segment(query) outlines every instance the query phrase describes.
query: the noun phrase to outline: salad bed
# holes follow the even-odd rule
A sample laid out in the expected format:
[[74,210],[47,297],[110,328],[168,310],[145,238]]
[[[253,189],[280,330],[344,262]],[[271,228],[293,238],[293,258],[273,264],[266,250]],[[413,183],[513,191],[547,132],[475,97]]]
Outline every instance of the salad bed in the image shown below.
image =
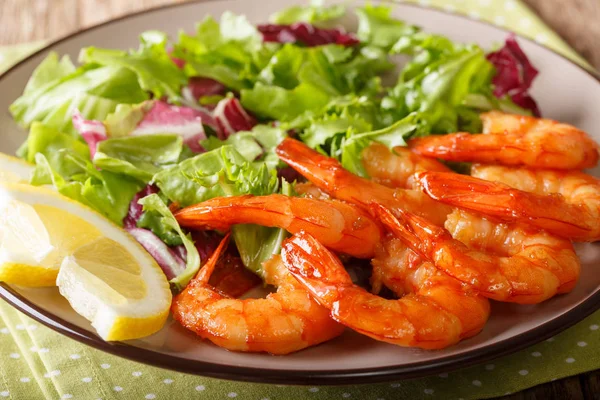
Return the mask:
[[[481,133],[480,111],[495,109],[539,116],[539,111],[528,90],[537,72],[511,36],[502,47],[490,53],[476,45],[455,43],[443,36],[427,33],[392,17],[390,7],[369,5],[356,9],[358,31],[348,33],[338,25],[346,13],[345,7],[311,5],[286,9],[272,16],[268,24],[253,26],[244,17],[225,12],[218,22],[209,16],[197,25],[195,32],[181,32],[173,42],[161,31],[142,32],[138,49],[128,51],[88,47],[81,50],[77,67],[68,57],[51,53],[36,69],[22,95],[9,108],[16,121],[30,132],[18,155],[36,165],[31,184],[55,186],[60,193],[88,205],[131,233],[155,258],[176,291],[183,289],[218,242],[216,233],[185,232],[173,217],[172,210],[216,197],[232,195],[282,193],[294,196],[293,183],[299,177],[276,157],[274,149],[288,135],[323,153],[339,159],[344,167],[357,175],[366,176],[361,160],[361,151],[375,141],[391,148],[404,145],[408,138],[459,131]],[[285,231],[251,225],[234,226],[230,258],[260,275],[261,263],[280,250]],[[397,72],[398,59],[407,60]]]

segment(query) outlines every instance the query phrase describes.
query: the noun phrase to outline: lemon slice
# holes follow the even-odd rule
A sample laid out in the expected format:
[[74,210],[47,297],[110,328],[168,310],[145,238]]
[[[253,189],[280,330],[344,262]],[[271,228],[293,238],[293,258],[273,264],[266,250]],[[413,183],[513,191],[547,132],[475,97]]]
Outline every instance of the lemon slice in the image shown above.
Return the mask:
[[77,204],[52,191],[27,185],[3,182],[0,186],[0,281],[26,286],[55,286],[59,269],[64,257],[74,252],[78,248],[103,235],[94,225],[69,211],[68,207],[62,208],[50,201],[40,201],[40,199],[52,200],[58,203],[62,200],[71,207]]
[[57,285],[61,294],[68,300],[74,310],[89,320],[102,338],[106,340],[126,340],[147,336],[159,330],[167,318],[171,302],[171,294],[167,280],[157,263],[132,236],[96,212],[49,189],[16,183],[0,182],[0,280],[20,285],[37,286]]
[[33,166],[25,161],[18,158],[7,155],[3,153],[0,153],[0,181],[11,182],[29,182],[29,180],[33,170]]

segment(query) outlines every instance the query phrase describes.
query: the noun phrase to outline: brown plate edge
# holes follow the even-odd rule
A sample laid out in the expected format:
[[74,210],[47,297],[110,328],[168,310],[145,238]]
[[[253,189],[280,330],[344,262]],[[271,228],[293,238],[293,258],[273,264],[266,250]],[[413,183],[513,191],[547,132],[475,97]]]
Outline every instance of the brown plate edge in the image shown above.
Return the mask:
[[[269,383],[295,385],[349,385],[388,382],[394,380],[417,378],[458,369],[485,362],[517,351],[547,339],[579,322],[600,308],[600,288],[587,299],[571,310],[531,330],[477,350],[436,360],[408,364],[400,367],[387,367],[344,370],[285,370],[243,367],[217,364],[181,358],[133,346],[120,342],[107,342],[90,332],[60,318],[38,307],[6,284],[0,282],[0,297],[16,309],[49,328],[70,338],[95,348],[120,357],[152,366],[165,368],[180,372],[221,379],[261,383]],[[136,16],[194,3],[215,2],[220,0],[192,0],[185,3],[168,4],[121,16],[66,35],[52,42],[18,62],[0,75],[0,80],[4,79],[28,60],[49,50],[49,48],[84,32],[88,32],[112,23]],[[600,84],[600,74],[585,68],[559,53],[528,38],[518,35],[519,39],[552,52],[592,77]],[[470,20],[468,16],[448,12],[440,9],[413,4],[401,3],[405,7],[412,7]],[[477,20],[473,22],[490,26],[507,33],[511,32],[489,22]],[[399,5],[391,0],[383,0],[382,2]]]

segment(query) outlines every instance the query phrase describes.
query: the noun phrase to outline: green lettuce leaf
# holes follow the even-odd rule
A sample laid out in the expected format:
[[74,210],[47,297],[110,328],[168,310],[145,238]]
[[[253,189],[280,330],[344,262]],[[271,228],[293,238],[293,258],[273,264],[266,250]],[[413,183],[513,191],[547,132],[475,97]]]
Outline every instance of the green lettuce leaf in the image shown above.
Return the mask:
[[[182,162],[178,165],[160,172],[154,177],[154,181],[164,195],[181,206],[185,206],[201,202],[216,197],[240,195],[244,194],[263,195],[274,193],[278,190],[278,180],[274,170],[269,170],[264,162],[249,162],[231,145],[226,145],[213,150],[196,156]],[[233,236],[243,261],[248,268],[255,272],[259,271],[263,262],[280,245],[283,235],[278,229],[268,228],[251,225],[243,225],[233,227]]]
[[[50,78],[43,72],[35,72],[28,85],[28,90],[20,97],[12,103],[9,109],[15,120],[26,129],[35,121],[39,121],[67,133],[78,135],[72,125],[72,114],[78,108],[85,119],[92,119],[103,120],[109,113],[113,112],[119,103],[137,103],[147,99],[148,95],[141,89],[131,71],[117,66],[100,67],[84,66],[68,74],[59,76],[55,79],[42,84],[42,80]],[[36,71],[44,71],[46,61],[40,65]]]
[[267,168],[274,168],[280,165],[281,163],[278,157],[275,153],[275,148],[288,136],[285,130],[280,128],[267,125],[257,125],[250,131],[240,131],[230,136],[225,140],[220,140],[213,135],[200,143],[208,151],[213,150],[226,145],[232,145],[247,161],[261,161],[267,164]]
[[129,135],[134,130],[138,124],[144,117],[146,113],[152,105],[152,101],[147,101],[140,104],[120,104],[115,108],[114,112],[107,115],[103,122],[108,136],[111,137],[121,137]]
[[[255,225],[245,224],[235,225],[232,229],[232,235],[243,263],[250,270],[259,275],[262,273],[262,264],[274,255],[280,253],[283,240],[288,236],[287,231],[279,228],[272,228]],[[282,179],[281,193],[289,196],[293,195],[291,185]]]
[[375,6],[368,4],[361,8],[357,8],[355,11],[359,21],[357,35],[361,41],[368,43],[370,45],[380,47],[385,49],[389,49],[402,37],[416,32],[419,29],[404,22],[391,17],[391,7],[380,5]]
[[359,176],[367,177],[368,175],[362,163],[361,156],[362,151],[373,142],[377,142],[385,145],[391,149],[397,146],[406,146],[406,138],[412,136],[424,128],[417,113],[413,113],[403,119],[398,121],[386,128],[374,131],[354,134],[350,128],[342,145],[341,156],[341,162],[344,168]]
[[48,55],[33,72],[24,90],[24,94],[26,94],[39,89],[48,84],[71,74],[75,72],[76,68],[67,54],[60,58],[56,52],[50,52]]
[[226,145],[183,161],[177,165],[163,169],[154,176],[154,182],[169,199],[176,202],[183,207],[201,202],[216,197],[244,194],[263,194],[276,192],[278,186],[276,173],[261,162],[255,163],[250,162],[230,145]]
[[166,166],[176,164],[179,160],[182,150],[182,140],[181,136],[169,134],[154,134],[156,135],[132,136],[109,139],[99,142],[93,161],[94,165],[100,169],[127,176],[138,180],[144,183],[150,182],[155,174]]
[[344,16],[346,11],[346,7],[340,4],[328,6],[323,6],[323,1],[311,1],[311,4],[306,6],[292,6],[271,15],[269,21],[275,24],[288,25],[298,22],[306,22],[316,26],[326,28],[330,26],[338,19]]
[[127,214],[130,202],[136,193],[143,188],[142,184],[110,172],[97,170],[90,161],[72,150],[62,149],[49,158],[42,153],[36,153],[35,158],[36,165],[31,181],[32,185],[53,185],[59,193],[85,204],[101,213],[118,225],[122,225],[122,220]]
[[275,86],[268,86],[258,83],[251,89],[245,89],[241,91],[241,102],[244,108],[263,118],[274,119],[282,121],[288,121],[297,117],[307,111],[317,111],[326,105],[330,100],[331,96],[324,92],[319,88],[307,83],[302,83],[290,90]]
[[36,164],[31,181],[32,185],[53,185],[61,194],[87,205],[96,210],[120,226],[128,211],[129,203],[133,197],[144,185],[139,182],[109,171],[99,170],[91,163],[88,147],[78,139],[38,122],[33,122],[25,152],[27,161]]
[[35,163],[36,154],[42,154],[52,161],[57,155],[59,150],[66,149],[71,151],[83,158],[90,158],[89,148],[83,141],[76,137],[63,133],[57,129],[39,122],[34,122],[31,127],[27,142],[22,150],[22,155],[29,163]]
[[436,35],[418,33],[412,36],[400,39],[394,46],[392,51],[413,55],[413,59],[406,65],[399,77],[398,84],[390,90],[389,94],[382,102],[382,107],[390,112],[396,119],[400,119],[412,112],[420,112],[426,127],[420,131],[425,134],[455,132],[461,130],[478,132],[482,129],[478,114],[468,107],[467,99],[486,98],[491,104],[500,105],[493,95],[491,80],[495,72],[493,65],[487,60],[484,51],[478,46],[453,43],[446,38]]
[[139,201],[146,213],[153,212],[160,215],[160,222],[166,231],[172,232],[172,234],[179,236],[187,252],[186,269],[181,273],[170,281],[171,286],[175,292],[181,291],[196,274],[200,267],[201,260],[198,252],[192,240],[190,235],[183,232],[172,213],[162,200],[156,193],[143,198]]
[[253,25],[249,23],[245,17],[226,12],[222,16],[219,23],[209,16],[196,26],[196,34],[192,36],[181,32],[174,48],[174,56],[186,61],[184,71],[189,76],[200,76],[210,78],[218,81],[230,88],[238,91],[242,89],[251,87],[259,71],[266,65],[271,54],[271,48],[277,48],[278,45],[262,44],[262,36]]
[[133,73],[140,87],[144,90],[152,93],[156,99],[167,95],[170,100],[179,100],[182,86],[188,82],[184,73],[172,62],[166,48],[167,42],[166,34],[155,31],[150,31],[142,34],[140,38],[141,42],[140,48],[136,51],[127,51],[89,47],[81,50],[79,57],[80,62],[105,66],[125,68]]
[[321,113],[306,113],[291,122],[282,125],[282,129],[293,129],[301,132],[299,137],[309,146],[332,156],[340,156],[330,150],[332,142],[339,142],[349,129],[356,133],[368,132],[388,125],[387,121],[381,120],[379,104],[365,96],[349,96],[339,97],[331,101]]

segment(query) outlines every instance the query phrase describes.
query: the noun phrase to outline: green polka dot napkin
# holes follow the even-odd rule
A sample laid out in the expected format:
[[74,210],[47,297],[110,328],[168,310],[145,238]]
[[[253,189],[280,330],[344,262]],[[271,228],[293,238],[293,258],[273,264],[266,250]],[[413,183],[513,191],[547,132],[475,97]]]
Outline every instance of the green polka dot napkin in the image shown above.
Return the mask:
[[[356,399],[389,400],[402,398],[413,399],[468,399],[492,397],[516,392],[541,383],[600,368],[600,311],[575,326],[554,337],[527,349],[486,364],[420,379],[383,384],[337,387],[301,387],[231,382],[194,376],[142,365],[98,351],[55,333],[13,309],[0,301],[0,398],[25,399],[231,399],[271,400],[282,399]],[[441,8],[449,12],[464,13],[473,18],[489,21],[530,37],[588,67],[584,61],[520,2],[515,0],[419,0],[421,5]],[[32,43],[18,46],[0,48],[0,73],[24,56],[41,47],[43,43]]]

